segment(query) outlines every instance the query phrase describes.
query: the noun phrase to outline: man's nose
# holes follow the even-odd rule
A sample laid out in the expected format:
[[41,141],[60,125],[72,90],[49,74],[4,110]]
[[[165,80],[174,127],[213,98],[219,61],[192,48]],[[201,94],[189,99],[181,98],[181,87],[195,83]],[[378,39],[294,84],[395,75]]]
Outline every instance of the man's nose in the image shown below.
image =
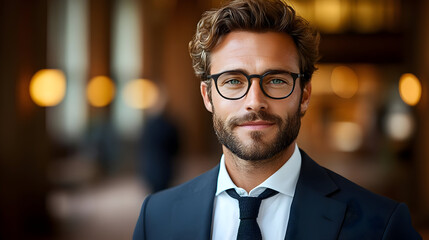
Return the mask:
[[251,80],[251,85],[247,94],[245,98],[246,109],[249,111],[255,111],[266,110],[268,106],[267,99],[267,98],[263,92],[259,84],[259,78],[255,78]]

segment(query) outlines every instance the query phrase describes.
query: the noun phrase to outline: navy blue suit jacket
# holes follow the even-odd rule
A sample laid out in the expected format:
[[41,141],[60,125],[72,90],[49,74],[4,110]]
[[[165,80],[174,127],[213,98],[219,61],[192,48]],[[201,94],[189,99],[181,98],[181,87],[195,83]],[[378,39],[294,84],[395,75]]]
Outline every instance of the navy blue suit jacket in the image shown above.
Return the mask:
[[[403,239],[412,240],[421,238],[412,226],[409,212],[406,205],[372,193],[333,172],[318,165],[308,155],[301,151],[302,163],[300,174],[291,208],[290,217],[285,238],[286,240],[315,239],[344,239],[348,240],[379,239]],[[185,240],[200,239],[211,239],[213,204],[216,189],[219,166],[218,166],[204,174],[182,185],[148,196],[144,201],[134,233],[133,239],[138,240],[142,239],[149,240],[178,239]]]

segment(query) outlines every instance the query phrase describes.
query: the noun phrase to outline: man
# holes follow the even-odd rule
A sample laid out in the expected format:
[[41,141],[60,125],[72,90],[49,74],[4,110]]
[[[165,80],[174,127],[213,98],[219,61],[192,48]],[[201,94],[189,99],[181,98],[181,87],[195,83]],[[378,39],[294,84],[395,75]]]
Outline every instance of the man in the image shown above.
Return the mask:
[[147,197],[143,204],[134,234],[134,239],[316,239],[421,239],[413,228],[406,205],[374,194],[317,164],[295,145],[301,118],[307,110],[311,94],[311,79],[318,56],[319,36],[304,19],[296,15],[294,10],[280,0],[236,0],[217,10],[206,12],[198,24],[197,31],[189,46],[195,72],[201,79],[201,92],[205,106],[213,115],[214,128],[224,153],[218,166],[210,171],[180,186]]

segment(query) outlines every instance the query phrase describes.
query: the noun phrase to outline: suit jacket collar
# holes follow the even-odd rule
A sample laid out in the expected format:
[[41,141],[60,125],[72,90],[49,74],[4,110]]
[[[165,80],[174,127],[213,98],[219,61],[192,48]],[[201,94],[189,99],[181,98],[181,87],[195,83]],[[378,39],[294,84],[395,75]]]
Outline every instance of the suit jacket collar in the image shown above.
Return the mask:
[[337,239],[339,231],[345,215],[346,209],[346,204],[337,201],[329,197],[332,194],[339,190],[338,186],[333,181],[328,174],[326,170],[313,161],[305,152],[301,151],[302,159],[302,163],[300,175],[297,185],[295,195],[292,203],[289,221],[286,236],[286,240],[299,239]]

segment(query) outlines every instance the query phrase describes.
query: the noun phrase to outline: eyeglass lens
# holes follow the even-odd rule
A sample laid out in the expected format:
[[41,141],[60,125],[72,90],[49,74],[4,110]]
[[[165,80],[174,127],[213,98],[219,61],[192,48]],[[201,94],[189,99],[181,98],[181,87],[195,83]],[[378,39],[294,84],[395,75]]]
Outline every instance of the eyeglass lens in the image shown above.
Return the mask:
[[[250,82],[245,75],[239,72],[227,72],[220,75],[217,80],[217,87],[221,95],[227,98],[231,98],[236,99],[243,97],[247,92],[250,87]],[[280,73],[270,74],[264,75],[261,86],[264,92],[269,96],[273,98],[283,98],[289,95],[293,89],[294,80],[290,73]]]

